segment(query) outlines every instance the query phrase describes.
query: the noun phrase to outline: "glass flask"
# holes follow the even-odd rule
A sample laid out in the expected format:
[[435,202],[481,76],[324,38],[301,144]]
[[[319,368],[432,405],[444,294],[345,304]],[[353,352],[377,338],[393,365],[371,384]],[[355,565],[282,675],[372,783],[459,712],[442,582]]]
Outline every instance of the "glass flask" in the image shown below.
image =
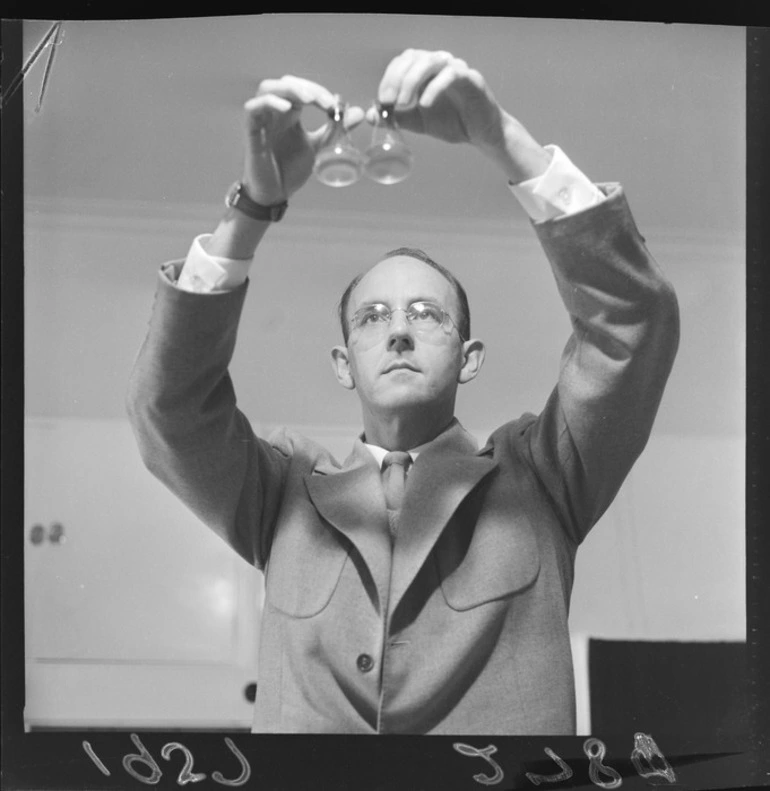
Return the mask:
[[329,112],[330,121],[332,126],[329,136],[325,144],[317,153],[314,165],[314,173],[317,179],[327,186],[342,187],[355,183],[360,177],[363,165],[363,157],[350,138],[344,125],[345,105],[339,100]]
[[376,104],[377,122],[373,131],[371,142],[365,153],[366,160],[364,165],[364,169],[367,176],[379,183],[388,185],[397,183],[405,179],[410,174],[412,167],[412,153],[404,141],[395,119],[392,105],[384,105]]

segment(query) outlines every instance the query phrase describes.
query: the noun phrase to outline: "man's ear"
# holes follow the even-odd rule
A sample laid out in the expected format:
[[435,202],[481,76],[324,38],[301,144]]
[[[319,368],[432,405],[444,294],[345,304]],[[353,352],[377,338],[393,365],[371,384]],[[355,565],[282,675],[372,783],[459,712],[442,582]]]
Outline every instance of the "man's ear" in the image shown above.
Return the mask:
[[461,384],[467,383],[476,377],[482,367],[485,357],[485,348],[483,342],[477,339],[472,339],[463,343],[463,348],[464,362],[458,374],[457,381]]
[[355,389],[355,385],[351,371],[347,348],[344,346],[336,346],[331,350],[332,365],[337,381],[345,388],[351,390]]

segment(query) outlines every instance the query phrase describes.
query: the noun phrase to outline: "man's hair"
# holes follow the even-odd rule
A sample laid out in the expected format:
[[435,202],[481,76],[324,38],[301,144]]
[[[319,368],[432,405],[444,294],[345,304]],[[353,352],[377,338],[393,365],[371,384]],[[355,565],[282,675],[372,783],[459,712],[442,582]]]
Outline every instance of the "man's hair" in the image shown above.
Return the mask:
[[[458,279],[445,267],[431,259],[424,251],[418,248],[400,247],[386,253],[380,261],[399,256],[411,257],[424,263],[438,271],[452,286],[456,294],[460,309],[460,316],[450,316],[456,323],[458,332],[462,340],[468,340],[470,336],[470,312],[467,294]],[[340,300],[338,307],[338,312],[344,341],[347,345],[350,330],[347,320],[347,311],[350,297],[354,289],[369,270],[360,273],[349,283]]]

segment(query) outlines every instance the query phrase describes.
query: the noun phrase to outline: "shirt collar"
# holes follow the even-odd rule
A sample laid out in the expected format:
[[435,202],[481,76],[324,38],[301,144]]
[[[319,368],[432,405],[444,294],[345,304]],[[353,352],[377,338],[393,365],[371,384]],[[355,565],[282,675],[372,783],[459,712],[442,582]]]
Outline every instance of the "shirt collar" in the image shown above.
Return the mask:
[[[379,467],[381,467],[385,456],[389,451],[379,446],[367,443],[363,443],[366,448],[372,453]],[[420,452],[426,448],[429,443],[426,443],[408,451],[409,455],[411,456],[412,462],[415,462]]]
[[[455,416],[443,432],[433,439],[427,442],[406,451],[410,454],[413,463],[415,462],[419,454],[427,449],[431,444],[451,430],[456,427],[461,428]],[[367,448],[374,458],[381,469],[385,455],[390,451],[379,446],[365,442],[365,436],[362,432],[360,439],[363,445]]]

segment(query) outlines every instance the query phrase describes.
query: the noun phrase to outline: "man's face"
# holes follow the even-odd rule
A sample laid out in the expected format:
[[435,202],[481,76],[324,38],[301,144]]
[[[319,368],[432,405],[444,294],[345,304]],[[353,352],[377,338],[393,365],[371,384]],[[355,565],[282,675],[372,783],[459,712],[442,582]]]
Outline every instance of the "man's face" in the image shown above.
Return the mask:
[[[453,323],[449,321],[428,334],[408,322],[404,309],[417,301],[429,301],[440,305],[455,321],[459,320],[460,306],[453,286],[441,273],[417,259],[406,256],[397,256],[382,261],[366,273],[353,290],[349,301],[347,320],[350,331],[347,348],[338,346],[334,356],[338,379],[345,387],[355,387],[364,408],[372,414],[384,414],[421,406],[453,410],[456,391],[465,362],[464,346]],[[383,304],[393,312],[389,326],[373,334],[353,326],[353,317],[361,308],[377,303]]]

